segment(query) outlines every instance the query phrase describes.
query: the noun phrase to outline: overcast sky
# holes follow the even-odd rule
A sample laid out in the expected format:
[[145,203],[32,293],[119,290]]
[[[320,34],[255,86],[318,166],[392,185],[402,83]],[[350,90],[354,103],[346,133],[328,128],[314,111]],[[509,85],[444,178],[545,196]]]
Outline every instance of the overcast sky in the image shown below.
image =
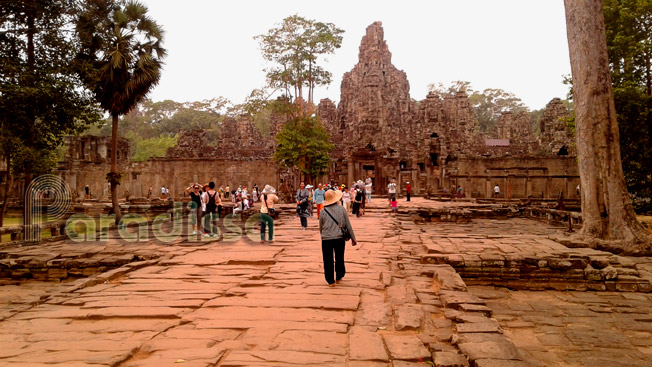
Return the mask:
[[166,31],[165,46],[169,52],[161,81],[149,96],[155,101],[170,99],[181,102],[201,100],[222,96],[238,104],[253,90],[265,84],[264,68],[265,64],[254,36],[265,33],[287,16],[295,14],[312,19],[332,23],[345,30],[342,47],[329,57],[325,67],[333,73],[333,84],[316,90],[315,99],[328,98],[339,102],[342,74],[352,69],[358,60],[358,48],[366,27],[375,21],[382,21],[386,40],[395,66],[407,73],[411,97],[417,100],[425,99],[429,84],[441,82],[446,84],[456,80],[470,81],[473,89],[500,88],[518,95],[530,108],[540,109],[554,97],[565,98],[567,87],[562,84],[562,74],[570,74],[563,0],[490,0],[368,1],[339,0],[323,1],[274,1],[142,0],[149,8],[149,13]]

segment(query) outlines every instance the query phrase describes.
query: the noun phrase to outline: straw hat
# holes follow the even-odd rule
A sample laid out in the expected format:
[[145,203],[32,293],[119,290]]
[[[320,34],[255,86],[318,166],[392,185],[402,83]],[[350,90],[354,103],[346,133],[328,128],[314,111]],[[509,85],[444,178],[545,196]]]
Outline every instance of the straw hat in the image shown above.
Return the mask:
[[323,203],[324,206],[328,206],[332,204],[337,203],[342,197],[342,192],[338,190],[327,190],[325,194],[325,200]]
[[276,191],[272,186],[268,185],[266,185],[262,191],[261,193],[264,194],[274,194]]

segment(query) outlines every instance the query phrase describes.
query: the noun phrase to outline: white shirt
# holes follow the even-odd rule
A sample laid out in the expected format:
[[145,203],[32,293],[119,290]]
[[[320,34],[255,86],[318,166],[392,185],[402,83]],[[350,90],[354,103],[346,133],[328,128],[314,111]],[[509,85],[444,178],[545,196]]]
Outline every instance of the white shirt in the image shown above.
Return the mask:
[[372,185],[373,184],[369,183],[365,185],[365,190],[367,193],[371,193],[372,191]]
[[500,191],[500,189],[498,185],[497,184],[494,188],[494,192],[497,193],[501,192]]
[[396,191],[396,184],[394,183],[390,183],[389,185],[388,183],[388,187],[389,193],[395,193]]

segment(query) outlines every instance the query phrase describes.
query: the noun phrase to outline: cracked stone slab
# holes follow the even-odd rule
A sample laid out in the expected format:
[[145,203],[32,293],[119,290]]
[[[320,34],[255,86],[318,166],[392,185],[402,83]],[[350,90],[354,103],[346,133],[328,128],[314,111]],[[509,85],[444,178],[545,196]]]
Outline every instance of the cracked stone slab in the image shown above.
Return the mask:
[[358,326],[351,327],[349,338],[349,360],[365,360],[390,361],[384,346],[382,337],[377,333],[366,328]]
[[400,335],[384,334],[383,338],[392,358],[394,359],[407,360],[416,360],[430,358],[431,354],[420,339],[414,335]]

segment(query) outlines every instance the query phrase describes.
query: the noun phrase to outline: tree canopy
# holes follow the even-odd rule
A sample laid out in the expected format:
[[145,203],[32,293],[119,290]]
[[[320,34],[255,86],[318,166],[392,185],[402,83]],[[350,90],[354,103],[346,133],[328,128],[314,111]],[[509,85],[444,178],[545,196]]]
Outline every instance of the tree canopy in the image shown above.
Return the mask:
[[[305,18],[297,15],[284,18],[279,26],[269,29],[268,33],[254,37],[259,41],[263,57],[273,65],[266,69],[268,85],[273,88],[283,90],[288,98],[299,98],[313,105],[313,93],[315,86],[330,85],[332,74],[320,64],[320,56],[331,54],[341,46],[343,30],[338,28],[333,24],[321,22]],[[306,99],[303,92],[304,87],[308,87],[308,94]]]
[[84,87],[78,75],[77,65],[71,62],[77,51],[77,45],[70,33],[74,30],[75,2],[15,0],[2,2],[0,13],[0,153],[7,167],[7,173],[3,180],[2,200],[3,204],[0,210],[0,226],[3,219],[7,195],[16,175],[22,175],[26,187],[34,175],[50,172],[56,161],[56,147],[62,142],[65,135],[78,133],[91,123],[100,119],[93,98]]
[[[652,0],[603,0],[603,10],[605,22],[607,45],[614,97],[620,134],[620,142],[623,166],[628,190],[638,198],[652,198],[652,150],[642,148],[652,146],[652,69],[651,65],[652,51]],[[641,210],[652,211],[652,203],[644,200],[634,200]]]
[[160,80],[163,61],[167,51],[162,46],[163,30],[154,20],[147,15],[147,7],[135,1],[124,2],[111,0],[90,0],[85,3],[84,11],[79,14],[76,28],[81,48],[76,60],[82,66],[80,74],[85,84],[93,93],[101,108],[108,112],[112,117],[111,170],[106,176],[111,185],[111,195],[116,224],[120,221],[121,215],[117,192],[117,188],[121,175],[117,170],[117,143],[119,116],[127,113],[139,103]]
[[281,167],[296,168],[307,178],[313,178],[326,172],[330,166],[330,153],[335,146],[330,142],[330,136],[317,117],[297,117],[285,123],[276,137],[276,149],[274,153],[274,159]]

